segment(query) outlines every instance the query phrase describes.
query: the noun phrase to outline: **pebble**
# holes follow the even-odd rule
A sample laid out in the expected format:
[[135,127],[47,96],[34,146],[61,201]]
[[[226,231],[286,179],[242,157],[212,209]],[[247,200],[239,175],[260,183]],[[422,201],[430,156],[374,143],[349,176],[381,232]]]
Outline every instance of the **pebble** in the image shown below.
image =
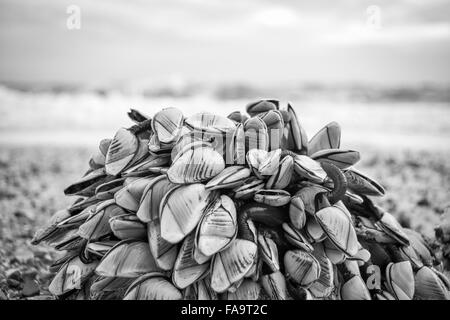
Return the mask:
[[35,296],[39,294],[40,293],[40,289],[38,284],[36,280],[33,280],[29,278],[26,278],[22,291],[22,296],[27,297]]

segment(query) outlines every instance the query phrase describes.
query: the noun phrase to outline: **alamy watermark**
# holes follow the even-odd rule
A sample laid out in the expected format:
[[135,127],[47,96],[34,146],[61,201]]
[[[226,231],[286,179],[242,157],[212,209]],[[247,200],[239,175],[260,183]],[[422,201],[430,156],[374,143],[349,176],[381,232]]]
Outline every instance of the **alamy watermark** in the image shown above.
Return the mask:
[[69,5],[66,9],[66,14],[67,12],[68,16],[66,20],[66,26],[68,30],[80,30],[81,28],[81,10],[79,6],[77,5]]

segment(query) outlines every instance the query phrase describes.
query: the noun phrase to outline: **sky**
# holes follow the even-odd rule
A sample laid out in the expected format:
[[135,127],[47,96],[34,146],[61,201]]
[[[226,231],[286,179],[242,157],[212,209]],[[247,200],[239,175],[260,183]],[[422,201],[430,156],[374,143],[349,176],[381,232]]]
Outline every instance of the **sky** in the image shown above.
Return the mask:
[[[306,1],[292,0],[126,0],[0,0],[0,81],[43,83],[74,83],[91,85],[164,82],[177,85],[189,82],[214,83],[278,84],[291,82],[354,83],[364,82],[397,85],[431,82],[441,84],[450,84],[450,0],[436,0]],[[67,26],[67,7],[74,4],[80,8],[80,29],[70,30]]]

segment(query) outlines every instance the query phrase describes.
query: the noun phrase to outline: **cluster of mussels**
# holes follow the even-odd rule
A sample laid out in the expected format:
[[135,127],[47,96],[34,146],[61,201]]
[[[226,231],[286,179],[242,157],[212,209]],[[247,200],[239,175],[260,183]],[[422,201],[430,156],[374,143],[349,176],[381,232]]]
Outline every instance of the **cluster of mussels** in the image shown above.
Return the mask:
[[48,290],[62,299],[376,299],[448,299],[450,283],[443,273],[442,265],[421,235],[410,229],[402,228],[392,215],[373,203],[369,196],[383,196],[385,192],[381,185],[353,167],[361,157],[357,151],[340,149],[341,129],[336,122],[329,123],[309,140],[291,104],[281,107],[278,100],[260,100],[246,105],[246,114],[234,111],[227,118],[205,112],[186,117],[176,108],[162,109],[151,118],[133,108],[128,115],[136,124],[129,128],[120,128],[113,138],[101,140],[98,151],[89,161],[89,168],[82,178],[65,189],[65,194],[79,196],[69,208],[57,212],[44,227],[36,233],[32,244],[44,242],[63,252],[63,256],[50,267],[56,273]]

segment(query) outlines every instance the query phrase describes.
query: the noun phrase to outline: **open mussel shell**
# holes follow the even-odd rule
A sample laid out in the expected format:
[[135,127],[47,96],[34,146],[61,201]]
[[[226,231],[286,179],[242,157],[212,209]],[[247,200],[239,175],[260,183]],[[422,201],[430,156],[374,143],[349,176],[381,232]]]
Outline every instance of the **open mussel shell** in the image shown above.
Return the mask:
[[294,227],[287,223],[283,223],[282,226],[286,240],[291,244],[298,248],[308,252],[310,252],[314,250],[312,246],[308,241],[308,239],[304,236],[302,231],[298,229],[294,228]]
[[306,252],[302,250],[290,250],[285,253],[284,258],[284,264],[285,268],[286,276],[297,284],[304,287],[308,287],[314,282],[319,279],[321,269],[319,261],[310,253]]
[[124,187],[115,193],[114,197],[116,204],[125,209],[129,211],[136,212],[139,208],[140,200],[145,189],[148,184],[152,182],[153,177],[146,177],[142,178],[128,178],[125,180]]
[[128,166],[133,159],[139,147],[139,143],[138,138],[129,130],[124,128],[120,128],[116,133],[109,147],[106,155],[105,166],[106,173],[110,175],[114,176],[118,174]]
[[205,112],[203,113],[198,113],[185,119],[185,125],[194,130],[199,131],[213,133],[225,133],[229,132],[235,128],[235,123],[230,119],[210,113]]
[[290,297],[287,289],[286,280],[284,276],[279,270],[270,274],[263,275],[260,281],[263,288],[265,292],[271,300],[286,300],[290,299]]
[[326,149],[339,149],[340,145],[341,135],[341,130],[340,125],[336,122],[331,122],[317,132],[310,140],[308,144],[308,154],[312,155],[318,151]]
[[346,215],[344,211],[334,205],[329,207],[326,207],[320,210],[315,213],[316,219],[331,242],[339,249],[349,256],[354,256],[358,251],[358,243],[357,236],[350,217]]
[[196,281],[206,275],[209,270],[209,262],[201,264],[197,263],[194,258],[195,240],[195,233],[191,233],[190,235],[186,237],[181,247],[176,260],[173,268],[172,279],[173,284],[179,288],[183,289],[189,286]]
[[217,253],[213,258],[211,264],[212,268],[211,281],[211,286],[213,290],[219,293],[225,292],[230,286],[243,279],[246,274],[247,274],[254,264],[257,253],[257,244],[252,241],[237,238],[225,249]]
[[144,239],[147,237],[147,233],[146,226],[133,214],[125,214],[123,215],[115,216],[109,219],[109,223],[112,231],[115,236],[119,239],[123,240],[130,239]]
[[180,291],[161,273],[153,272],[139,277],[130,285],[125,294],[124,300],[182,300],[182,295]]
[[371,300],[371,297],[369,291],[360,275],[354,275],[342,284],[340,288],[340,298],[343,300]]
[[403,261],[395,263],[392,262],[387,265],[385,273],[386,281],[386,285],[390,293],[398,300],[412,300],[414,296],[415,283],[414,279],[414,275],[410,261]]
[[330,149],[325,149],[316,152],[309,157],[319,162],[328,162],[333,164],[340,169],[346,169],[352,166],[357,163],[360,159],[360,153],[356,151],[352,150]]
[[306,132],[303,127],[302,127],[296,114],[293,107],[288,103],[287,108],[287,112],[289,116],[290,120],[285,126],[285,130],[284,137],[285,135],[286,145],[287,149],[295,151],[305,155],[308,151],[308,141]]
[[450,293],[448,288],[438,275],[430,268],[426,266],[424,266],[417,271],[414,278],[415,280],[415,288],[414,299],[423,300],[450,300]]
[[286,205],[290,202],[291,198],[290,193],[284,190],[271,190],[263,189],[265,190],[260,190],[255,193],[254,196],[254,200],[257,202],[266,204],[271,206],[278,207]]
[[377,182],[373,179],[365,175],[353,168],[352,168],[345,171],[344,174],[347,180],[347,187],[352,191],[357,194],[372,196],[383,196],[385,193],[385,189]]
[[199,224],[196,234],[196,246],[204,256],[211,256],[226,247],[236,237],[237,231],[237,222],[235,205],[232,199],[225,195],[221,195],[207,210]]
[[150,272],[159,271],[152,256],[147,242],[132,240],[123,240],[114,246],[102,259],[96,269],[96,273],[101,276],[108,277],[119,277],[130,278],[137,277]]
[[87,263],[82,262],[79,256],[74,256],[64,263],[61,267],[58,272],[53,279],[49,286],[49,291],[53,294],[59,296],[64,294],[72,290],[76,289],[80,289],[82,285],[94,272],[98,264],[98,261],[94,261]]
[[319,183],[319,184],[323,183],[327,175],[320,163],[314,160],[307,156],[303,155],[296,155],[294,158],[294,170],[297,174],[303,178],[315,183]]
[[203,184],[195,183],[197,184],[186,185],[173,189],[166,193],[161,202],[160,208],[161,212],[161,234],[162,238],[169,242],[174,244],[179,242],[196,227],[202,216],[206,207],[212,202],[215,196],[214,191],[207,190]]
[[287,187],[290,183],[292,176],[294,172],[294,160],[292,156],[288,155],[279,161],[278,167],[276,168],[274,172],[269,178],[266,184],[266,189],[283,189]]
[[224,295],[227,300],[261,300],[262,293],[261,286],[259,283],[250,279],[244,279],[240,286],[233,292],[227,291]]
[[213,190],[225,188],[234,188],[242,185],[244,180],[249,177],[251,173],[249,169],[243,166],[231,166],[226,168],[208,182],[205,187],[208,189]]
[[152,127],[153,131],[157,134],[158,140],[163,143],[171,143],[175,141],[178,137],[181,131],[181,128],[183,124],[183,115],[181,111],[175,108],[165,108],[155,114],[152,120]]
[[244,123],[245,139],[245,150],[250,151],[248,150],[257,149],[267,151],[269,150],[269,135],[266,123],[261,118],[257,117],[253,117],[249,119]]
[[259,100],[247,104],[245,108],[246,108],[247,113],[252,117],[253,117],[261,113],[263,113],[267,112],[271,110],[278,110],[279,108],[279,101],[277,100]]
[[160,205],[163,198],[170,190],[176,187],[176,185],[170,182],[166,176],[162,175],[155,178],[149,183],[147,185],[142,195],[140,200],[139,207],[136,214],[139,219],[143,222],[148,222],[160,219]]
[[183,148],[174,160],[171,166],[167,172],[167,176],[171,182],[179,184],[194,183],[209,180],[221,172],[225,167],[225,162],[222,155],[206,144],[202,143],[193,143]]

